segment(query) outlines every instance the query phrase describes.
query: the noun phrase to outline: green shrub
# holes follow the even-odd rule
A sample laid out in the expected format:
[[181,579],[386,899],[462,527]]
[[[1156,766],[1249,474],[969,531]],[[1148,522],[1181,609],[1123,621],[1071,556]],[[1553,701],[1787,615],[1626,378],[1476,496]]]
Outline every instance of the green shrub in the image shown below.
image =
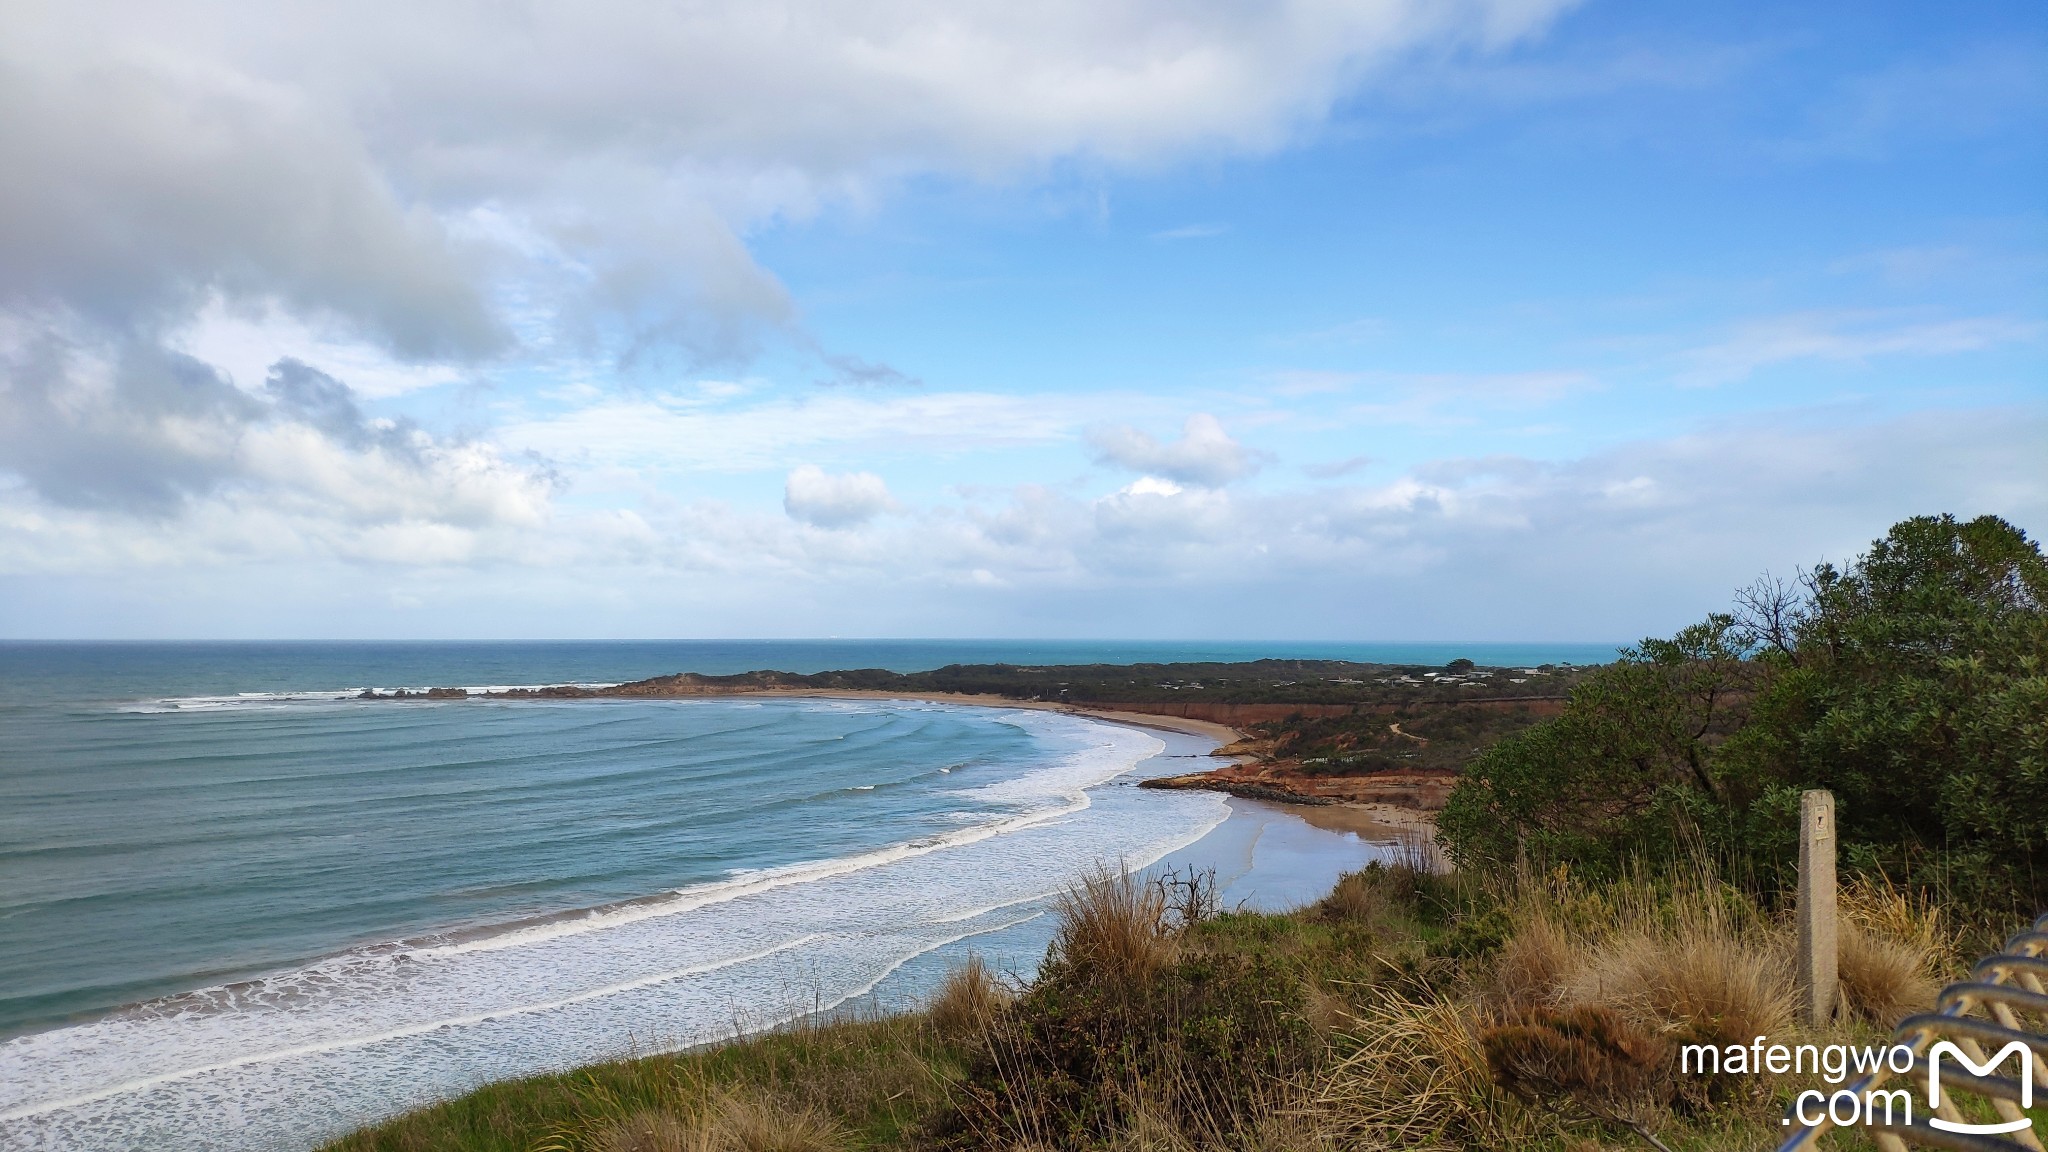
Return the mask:
[[956,1092],[957,1107],[936,1126],[939,1136],[958,1147],[1034,1142],[1063,1147],[1107,1138],[1131,1124],[1141,1109],[1192,1132],[1229,1132],[1267,1115],[1274,1095],[1313,1066],[1320,1042],[1304,1016],[1304,986],[1299,979],[1254,954],[1188,951],[1157,972],[1138,978],[1099,979],[1073,966],[1049,964],[1029,992],[997,1013],[969,1061],[966,1076]]
[[1821,564],[1796,587],[1765,580],[1741,594],[1736,612],[1715,615],[1667,640],[1647,640],[1576,687],[1563,714],[1495,745],[1471,764],[1438,821],[1442,841],[1459,866],[1484,871],[1567,860],[1584,875],[1612,876],[1625,860],[1674,860],[1701,845],[1731,859],[1764,891],[1784,887],[1794,859],[1797,796],[1810,787],[1834,792],[1845,861],[1852,871],[1885,871],[1994,917],[2048,906],[2048,766],[2048,562],[2023,531],[1993,516],[1962,522],[1945,515],[1904,520],[1845,568]]

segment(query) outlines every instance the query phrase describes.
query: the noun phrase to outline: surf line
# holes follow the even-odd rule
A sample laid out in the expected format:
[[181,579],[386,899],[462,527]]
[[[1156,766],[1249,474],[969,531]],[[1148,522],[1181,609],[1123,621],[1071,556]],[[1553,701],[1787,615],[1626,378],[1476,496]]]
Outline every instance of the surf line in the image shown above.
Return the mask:
[[759,951],[601,987],[556,1000],[431,1021],[370,1035],[318,1042],[145,1077],[65,1099],[34,1104],[0,1114],[0,1122],[24,1119],[219,1071],[348,1049],[506,1018],[549,1011],[600,998],[636,990],[764,959],[818,941],[824,934],[812,933]]
[[[1031,829],[1092,808],[1089,791],[1130,772],[1165,746],[1142,732],[1155,747],[1128,761],[1118,754],[1116,770],[1104,773],[1101,778],[1059,795],[1060,803],[989,823],[836,859],[793,864],[676,891],[665,897],[631,902],[584,914],[550,918],[544,923],[521,927],[462,942],[427,946],[413,950],[417,958],[437,958],[521,946],[685,913],[783,887],[834,878]],[[1084,724],[1116,729],[1124,726],[1080,717]],[[1020,710],[991,709],[1002,713]]]
[[434,959],[525,946],[687,913],[779,889],[833,879],[1028,830],[1088,809],[1093,804],[1084,790],[1063,796],[1065,803],[1010,818],[920,840],[904,842],[852,856],[784,866],[739,877],[675,891],[668,896],[635,901],[579,915],[572,914],[462,942],[421,946],[410,952],[417,959]]

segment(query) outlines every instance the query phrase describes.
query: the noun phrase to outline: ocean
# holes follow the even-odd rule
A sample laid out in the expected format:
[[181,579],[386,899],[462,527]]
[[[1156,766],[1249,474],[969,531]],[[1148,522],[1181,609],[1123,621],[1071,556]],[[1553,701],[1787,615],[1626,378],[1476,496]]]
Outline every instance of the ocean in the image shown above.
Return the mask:
[[1460,655],[1486,663],[1597,662],[1613,654],[1603,645],[1251,645],[820,641],[802,642],[175,644],[0,644],[0,1148],[305,1149],[375,1118],[494,1079],[710,1040],[866,998],[885,1008],[909,1003],[969,948],[1026,972],[1044,950],[1047,897],[1083,869],[1109,861],[1217,866],[1232,900],[1272,904],[1299,899],[1379,850],[1213,794],[1136,791],[1140,776],[1188,770],[1207,742],[1040,711],[897,701],[794,699],[366,702],[350,698],[363,688],[609,683],[678,671],[918,669],[958,662],[1078,663],[1306,656],[1441,663]]

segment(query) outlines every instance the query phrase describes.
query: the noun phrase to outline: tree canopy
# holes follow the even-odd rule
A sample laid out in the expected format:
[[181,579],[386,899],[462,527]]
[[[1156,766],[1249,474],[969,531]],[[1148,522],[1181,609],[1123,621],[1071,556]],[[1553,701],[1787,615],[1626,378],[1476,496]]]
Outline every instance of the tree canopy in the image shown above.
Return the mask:
[[1645,640],[1578,686],[1561,716],[1492,747],[1467,770],[1440,821],[1441,838],[1462,865],[1493,868],[1523,855],[1605,871],[1634,856],[1674,853],[1686,826],[1767,873],[1787,866],[1795,846],[1797,795],[1809,787],[1834,791],[1847,863],[1933,884],[1972,904],[2048,906],[2048,561],[2021,529],[1993,515],[1963,522],[1947,515],[1904,520],[1845,567],[1822,563],[1791,583],[1766,578],[1739,593],[1733,606],[1667,639]]

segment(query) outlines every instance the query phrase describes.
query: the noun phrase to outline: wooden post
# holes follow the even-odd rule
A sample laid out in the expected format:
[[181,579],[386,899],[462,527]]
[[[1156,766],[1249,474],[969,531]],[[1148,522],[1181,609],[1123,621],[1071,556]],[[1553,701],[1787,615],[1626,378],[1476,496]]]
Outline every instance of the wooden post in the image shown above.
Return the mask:
[[1797,896],[1798,934],[1797,980],[1801,1007],[1808,1023],[1821,1027],[1831,1022],[1837,994],[1838,939],[1836,917],[1836,836],[1833,794],[1824,790],[1812,790],[1802,793]]

